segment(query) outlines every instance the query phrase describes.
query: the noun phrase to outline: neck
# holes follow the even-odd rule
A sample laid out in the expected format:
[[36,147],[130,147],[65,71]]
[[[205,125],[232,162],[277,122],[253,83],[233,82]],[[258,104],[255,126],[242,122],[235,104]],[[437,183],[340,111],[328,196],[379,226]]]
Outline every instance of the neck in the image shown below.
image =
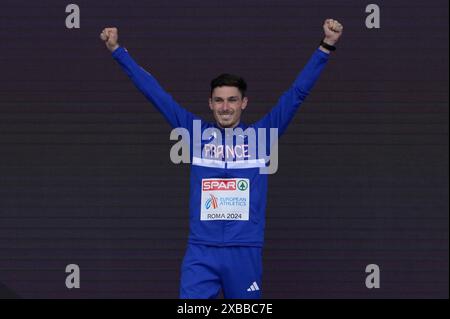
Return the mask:
[[225,127],[221,126],[219,122],[216,122],[216,124],[219,128],[223,129],[227,128],[231,128],[233,129],[239,125],[240,123],[240,121],[237,122],[231,126],[227,127]]

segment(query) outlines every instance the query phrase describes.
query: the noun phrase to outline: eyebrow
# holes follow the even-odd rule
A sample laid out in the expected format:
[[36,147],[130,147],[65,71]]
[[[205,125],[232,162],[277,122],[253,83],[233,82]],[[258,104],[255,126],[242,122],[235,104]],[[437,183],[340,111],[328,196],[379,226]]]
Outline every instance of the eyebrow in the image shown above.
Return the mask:
[[[236,96],[231,96],[226,99],[237,99],[240,97]],[[221,97],[214,97],[214,99],[224,99]]]

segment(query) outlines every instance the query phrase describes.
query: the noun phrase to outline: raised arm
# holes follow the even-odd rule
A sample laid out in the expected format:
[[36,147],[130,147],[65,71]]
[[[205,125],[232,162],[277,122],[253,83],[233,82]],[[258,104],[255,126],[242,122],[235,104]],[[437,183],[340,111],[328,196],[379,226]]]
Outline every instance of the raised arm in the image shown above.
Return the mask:
[[186,128],[191,132],[194,119],[201,119],[196,116],[182,107],[163,89],[152,75],[137,64],[129,54],[126,49],[120,46],[118,42],[118,32],[117,28],[105,28],[99,36],[104,41],[106,46],[112,53],[113,58],[117,61],[135,85],[144,95],[157,109],[165,118],[173,128],[180,127]]
[[278,128],[278,135],[281,136],[294,116],[297,110],[307,96],[319,77],[329,58],[330,50],[338,40],[342,33],[343,29],[342,25],[337,20],[327,19],[324,23],[323,27],[325,35],[322,44],[314,53],[306,65],[297,77],[293,84],[280,98],[277,103],[268,114],[267,114],[260,120],[254,124],[254,128]]

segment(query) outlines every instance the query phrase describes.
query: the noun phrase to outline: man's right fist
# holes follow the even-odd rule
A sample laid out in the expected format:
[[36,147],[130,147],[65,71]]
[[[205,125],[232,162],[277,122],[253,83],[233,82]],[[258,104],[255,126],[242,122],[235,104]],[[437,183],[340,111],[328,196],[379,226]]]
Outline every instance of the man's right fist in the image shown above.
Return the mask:
[[106,28],[101,32],[100,37],[105,43],[106,47],[112,52],[118,48],[119,47],[118,40],[118,32],[117,28],[113,27],[111,28]]

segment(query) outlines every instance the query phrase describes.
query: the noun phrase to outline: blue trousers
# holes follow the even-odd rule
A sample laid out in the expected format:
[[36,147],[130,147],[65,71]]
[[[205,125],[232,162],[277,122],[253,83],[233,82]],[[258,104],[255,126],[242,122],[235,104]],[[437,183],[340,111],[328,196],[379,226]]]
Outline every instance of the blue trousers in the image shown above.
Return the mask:
[[217,298],[222,288],[224,298],[231,299],[261,299],[262,260],[262,247],[256,247],[235,246],[227,247],[221,247],[192,244],[188,244],[187,250],[183,260],[181,272],[180,295],[180,299],[206,299]]

